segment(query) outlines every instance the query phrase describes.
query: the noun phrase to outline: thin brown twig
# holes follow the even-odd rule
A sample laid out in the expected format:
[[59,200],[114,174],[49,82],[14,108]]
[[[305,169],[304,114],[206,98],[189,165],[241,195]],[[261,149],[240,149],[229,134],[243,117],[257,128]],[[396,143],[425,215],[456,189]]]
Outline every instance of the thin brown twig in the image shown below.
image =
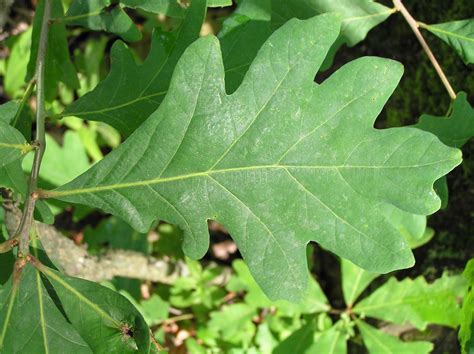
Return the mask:
[[403,4],[401,0],[392,0],[396,8],[403,16],[411,28],[431,62],[452,100],[456,99],[456,94],[454,90],[448,80],[445,74],[437,60],[423,36],[419,29],[419,25],[417,21],[411,15]]

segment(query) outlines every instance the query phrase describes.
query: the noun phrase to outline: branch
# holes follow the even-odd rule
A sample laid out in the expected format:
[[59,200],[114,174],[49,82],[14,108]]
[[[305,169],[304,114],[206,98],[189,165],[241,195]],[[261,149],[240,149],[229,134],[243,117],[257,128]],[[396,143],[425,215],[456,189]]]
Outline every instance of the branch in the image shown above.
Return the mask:
[[[166,259],[159,259],[137,252],[125,250],[110,250],[99,256],[90,255],[85,248],[78,246],[53,227],[40,223],[36,223],[37,234],[45,251],[56,266],[60,267],[62,271],[68,275],[99,282],[117,277],[133,278],[142,280],[167,284],[172,284],[177,278],[189,275],[189,270],[183,261],[172,262]],[[12,201],[6,201],[4,205],[5,213],[5,223],[10,234],[16,230],[21,216],[21,211],[13,205]],[[216,285],[225,283],[230,275],[230,270],[226,269],[222,274],[211,282]]]
[[30,230],[33,222],[33,215],[37,197],[36,193],[38,177],[41,164],[45,149],[45,119],[46,115],[45,104],[45,65],[48,42],[49,22],[51,15],[51,0],[45,0],[37,57],[36,62],[35,78],[37,82],[36,99],[36,143],[38,147],[35,151],[34,159],[29,183],[27,197],[22,217],[19,228],[15,235],[19,237],[19,251],[21,255],[27,255],[29,252]]
[[414,19],[403,4],[401,0],[392,0],[397,10],[400,11],[411,28],[430,60],[436,71],[452,100],[456,99],[456,94],[454,90],[450,84],[446,76],[434,55],[420,31],[418,22]]

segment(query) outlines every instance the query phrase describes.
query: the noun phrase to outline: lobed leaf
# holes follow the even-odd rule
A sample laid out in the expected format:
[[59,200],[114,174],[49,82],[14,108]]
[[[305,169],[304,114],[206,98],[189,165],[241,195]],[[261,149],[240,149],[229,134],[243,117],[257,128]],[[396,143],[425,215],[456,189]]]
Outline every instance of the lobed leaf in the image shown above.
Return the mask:
[[459,325],[461,318],[461,310],[458,304],[458,298],[464,295],[466,288],[466,282],[459,276],[444,276],[429,285],[423,277],[419,277],[413,280],[408,278],[401,281],[392,278],[386,283],[369,296],[361,301],[354,307],[353,311],[358,314],[376,318],[401,324],[407,322],[411,323],[414,327],[421,329],[425,329],[428,323],[438,324],[453,327]]
[[474,18],[470,18],[470,19],[454,21],[445,23],[430,25],[420,23],[421,27],[427,30],[435,35],[451,46],[463,60],[466,65],[474,63]]
[[131,53],[123,43],[117,41],[112,48],[111,56],[112,64],[110,73],[95,89],[68,106],[63,115],[71,115],[89,120],[105,122],[117,129],[123,134],[128,136],[160,105],[167,91],[173,71],[178,60],[187,47],[198,37],[206,11],[206,0],[194,0],[187,12],[186,18],[176,33],[167,34],[157,29],[153,34],[150,53],[142,65],[137,66]]
[[[449,146],[460,148],[474,136],[474,110],[468,101],[466,93],[460,92],[453,103],[451,114],[447,117],[439,117],[425,114],[420,117],[419,121],[414,127],[433,133],[444,143]],[[448,191],[446,178],[443,177],[435,183],[435,188],[442,201],[442,208],[446,207],[448,202]]]
[[141,39],[142,35],[131,19],[120,5],[112,5],[112,0],[75,0],[69,8],[65,17],[59,20],[70,25],[79,25],[94,30],[102,30],[116,34],[126,41],[134,42]]
[[379,211],[379,204],[388,202],[408,212],[427,215],[439,209],[440,202],[432,188],[433,182],[461,162],[460,151],[444,146],[434,135],[413,128],[373,129],[374,120],[399,81],[402,71],[401,65],[391,60],[368,57],[348,63],[320,85],[313,84],[314,75],[339,33],[339,24],[335,15],[323,15],[304,21],[292,20],[272,35],[259,52],[239,89],[230,96],[225,94],[224,69],[217,39],[211,36],[199,40],[188,48],[176,68],[168,94],[159,109],[122,145],[80,177],[54,191],[42,192],[42,196],[98,207],[122,218],[144,233],[157,217],[178,225],[184,230],[184,250],[189,257],[198,258],[205,254],[209,244],[206,220],[215,219],[229,230],[255,278],[269,297],[293,300],[302,296],[308,280],[305,252],[307,243],[314,240],[327,249],[370,271],[385,272],[413,265],[413,256],[408,246],[396,229],[389,225]]

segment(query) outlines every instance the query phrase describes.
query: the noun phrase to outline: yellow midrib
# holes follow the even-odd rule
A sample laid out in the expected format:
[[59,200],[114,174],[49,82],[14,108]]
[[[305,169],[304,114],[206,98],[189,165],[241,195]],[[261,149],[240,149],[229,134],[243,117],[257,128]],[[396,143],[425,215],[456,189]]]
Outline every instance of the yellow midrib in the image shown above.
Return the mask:
[[392,169],[415,168],[428,166],[456,160],[453,158],[433,162],[425,164],[418,164],[406,166],[374,166],[352,165],[265,165],[251,166],[211,170],[180,175],[169,177],[160,177],[147,180],[112,184],[93,187],[65,190],[42,191],[40,194],[41,198],[51,198],[88,193],[100,192],[109,190],[129,188],[168,183],[199,177],[209,177],[216,174],[238,172],[265,170],[278,169],[284,170],[291,169],[342,169]]

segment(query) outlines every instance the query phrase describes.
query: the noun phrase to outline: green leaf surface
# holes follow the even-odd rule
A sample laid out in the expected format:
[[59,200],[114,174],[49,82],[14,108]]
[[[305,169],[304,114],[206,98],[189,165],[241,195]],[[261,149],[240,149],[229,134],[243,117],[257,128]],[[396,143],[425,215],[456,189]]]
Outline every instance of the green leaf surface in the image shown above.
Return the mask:
[[21,132],[0,120],[0,168],[1,168],[11,163],[24,157],[27,153],[33,149],[25,140],[25,139]]
[[6,65],[4,76],[3,86],[6,93],[12,98],[15,98],[22,95],[22,87],[24,86],[28,63],[28,59],[31,47],[31,27],[27,31],[17,36],[15,41],[8,46],[8,41],[6,43],[10,50],[10,51]]
[[460,276],[444,276],[429,285],[423,277],[419,277],[413,280],[409,278],[399,281],[394,278],[390,278],[389,281],[379,288],[369,296],[357,304],[354,308],[355,313],[401,324],[408,322],[418,329],[425,329],[429,323],[439,324],[452,327],[456,327],[461,322],[461,310],[458,304],[458,298],[462,297],[466,290],[466,281]]
[[[433,133],[444,143],[449,146],[460,148],[474,136],[474,110],[468,101],[466,93],[459,92],[453,104],[451,114],[447,117],[440,117],[425,114],[421,116],[419,121],[414,127]],[[435,189],[442,201],[442,207],[445,208],[448,202],[448,190],[446,178],[443,177],[435,183]]]
[[420,23],[421,27],[429,31],[441,39],[453,48],[466,64],[474,64],[474,18],[470,18],[470,19],[454,21],[445,23],[430,25]]
[[235,260],[232,265],[236,273],[236,277],[230,280],[227,286],[228,290],[233,292],[246,291],[245,302],[257,308],[266,308],[273,307],[277,308],[279,312],[288,316],[298,315],[304,313],[312,313],[328,311],[330,307],[327,298],[316,281],[310,278],[307,290],[303,297],[303,300],[299,304],[290,303],[284,300],[272,301],[268,298],[254,279],[247,265],[241,260]]
[[474,353],[474,259],[471,259],[467,264],[463,275],[469,283],[470,288],[463,301],[462,314],[461,325],[460,323],[459,339],[461,346],[463,354],[470,354]]
[[139,8],[146,11],[162,14],[170,17],[179,18],[184,18],[186,13],[185,4],[178,0],[120,0],[120,3],[127,7],[134,8]]
[[[57,21],[71,25],[79,25],[90,29],[99,31],[101,30],[116,34],[126,41],[134,42],[140,40],[142,37],[141,33],[127,14],[120,5],[112,5],[112,0],[76,0],[70,6],[65,17]],[[136,1],[127,1],[132,3],[138,3]],[[125,0],[121,3],[128,3]],[[145,3],[145,1],[140,2]]]
[[31,264],[27,263],[22,270],[16,269],[14,274],[7,283],[0,294],[0,353],[33,353],[37,354],[46,353],[93,353],[66,318],[61,310],[50,296],[48,288],[50,286],[35,268]]
[[208,0],[208,7],[223,7],[232,6],[232,0]]
[[339,326],[340,322],[337,323],[329,329],[316,336],[315,340],[313,345],[307,353],[314,353],[337,354],[347,354],[347,347],[345,335]]
[[122,249],[131,250],[139,252],[148,253],[149,244],[147,239],[147,235],[139,233],[122,220],[112,217],[102,221],[96,228],[86,228],[84,235],[84,240],[88,245],[88,250],[100,251],[105,246],[117,249]]
[[433,133],[445,144],[449,146],[460,148],[474,136],[474,109],[467,100],[467,96],[465,92],[459,92],[453,104],[452,111],[449,117],[439,117],[425,114],[421,116],[419,121],[415,126],[416,128]]
[[187,47],[198,38],[200,29],[205,16],[206,0],[195,0],[187,12],[186,18],[180,28],[174,33],[161,32],[158,28],[153,32],[150,53],[142,65],[137,66],[130,50],[121,42],[116,42],[112,48],[111,56],[112,64],[110,74],[95,89],[66,108],[64,115],[71,115],[89,120],[101,121],[109,124],[125,135],[131,134],[161,103],[167,91],[172,74],[178,60]]
[[[51,101],[56,97],[58,82],[62,82],[69,87],[74,89],[79,88],[79,82],[77,77],[75,68],[71,61],[68,46],[66,29],[64,24],[56,22],[48,26],[49,30],[48,43],[45,64],[45,76],[47,79],[45,82],[45,92],[46,100]],[[33,24],[32,41],[30,59],[28,65],[27,80],[32,79],[34,75],[42,21],[44,10],[44,0],[40,0],[36,9]],[[62,1],[52,1],[52,17],[59,18],[63,16]]]
[[401,78],[402,66],[394,61],[371,57],[356,60],[342,67],[321,85],[314,85],[313,79],[327,52],[340,33],[336,15],[322,15],[306,21],[292,20],[272,35],[259,52],[239,89],[232,95],[226,95],[222,60],[217,39],[211,36],[199,40],[188,48],[176,68],[168,94],[159,109],[122,145],[80,177],[55,191],[43,192],[42,196],[95,206],[120,217],[144,233],[157,218],[179,225],[184,231],[184,251],[192,258],[202,258],[209,246],[207,220],[213,219],[225,225],[236,242],[254,277],[270,298],[294,300],[304,295],[308,277],[305,250],[308,242],[314,240],[327,249],[370,271],[385,272],[413,265],[413,255],[396,229],[387,224],[378,207],[381,202],[389,202],[410,213],[431,214],[440,208],[440,202],[432,188],[433,182],[462,161],[460,151],[445,146],[432,134],[411,128],[373,129],[373,122]]
[[357,321],[357,325],[362,336],[364,343],[368,350],[369,354],[426,354],[431,352],[434,347],[432,343],[424,341],[410,342],[405,342],[391,335],[385,333],[361,321]]
[[342,286],[343,294],[346,305],[351,308],[354,304],[359,296],[373,280],[379,276],[380,274],[368,272],[358,267],[351,262],[341,258]]
[[92,282],[63,275],[35,261],[35,266],[49,281],[54,289],[69,320],[87,344],[92,348],[95,353],[108,353],[112,352],[123,353],[150,353],[150,332],[142,316],[125,297],[107,288]]
[[211,317],[208,324],[209,329],[214,332],[219,334],[222,339],[231,341],[235,340],[237,336],[240,336],[247,331],[247,327],[252,327],[255,332],[255,326],[252,322],[252,318],[257,315],[256,309],[252,306],[243,303],[239,303],[222,307],[222,308],[210,314]]
[[426,243],[434,236],[434,230],[430,228],[427,228],[427,220],[426,216],[408,213],[393,206],[393,205],[386,204],[381,206],[381,211],[386,218],[388,222],[394,226],[404,238],[407,242],[411,249],[417,248]]
[[32,112],[26,104],[22,101],[12,100],[14,101],[9,101],[2,105],[0,105],[0,120],[15,127],[21,132],[27,141],[31,139]]
[[[314,349],[315,343],[316,325],[314,321],[311,321],[303,326],[279,343],[275,348],[271,354],[285,354],[289,353],[308,354],[315,353]],[[326,348],[318,346],[319,352],[326,353],[325,349],[328,350],[331,348]]]
[[[63,143],[61,147],[48,133],[46,136],[46,144],[47,148],[42,161],[42,166],[39,175],[42,180],[54,186],[62,185],[70,181],[84,172],[90,167],[90,163],[87,154],[79,136],[75,131],[66,131],[63,137]],[[32,153],[24,159],[23,167],[27,170],[31,169],[33,158]]]
[[[275,30],[292,18],[307,19],[316,15],[331,12],[338,13],[342,21],[342,25],[340,37],[334,44],[330,51],[332,58],[337,49],[344,43],[352,46],[363,40],[371,29],[386,19],[394,11],[370,0],[294,0],[290,1],[284,0],[242,0],[233,15],[224,22],[223,29],[219,36],[221,42],[226,72],[226,87],[229,94],[237,89],[261,46],[271,34]],[[327,63],[323,66],[327,69]]]

